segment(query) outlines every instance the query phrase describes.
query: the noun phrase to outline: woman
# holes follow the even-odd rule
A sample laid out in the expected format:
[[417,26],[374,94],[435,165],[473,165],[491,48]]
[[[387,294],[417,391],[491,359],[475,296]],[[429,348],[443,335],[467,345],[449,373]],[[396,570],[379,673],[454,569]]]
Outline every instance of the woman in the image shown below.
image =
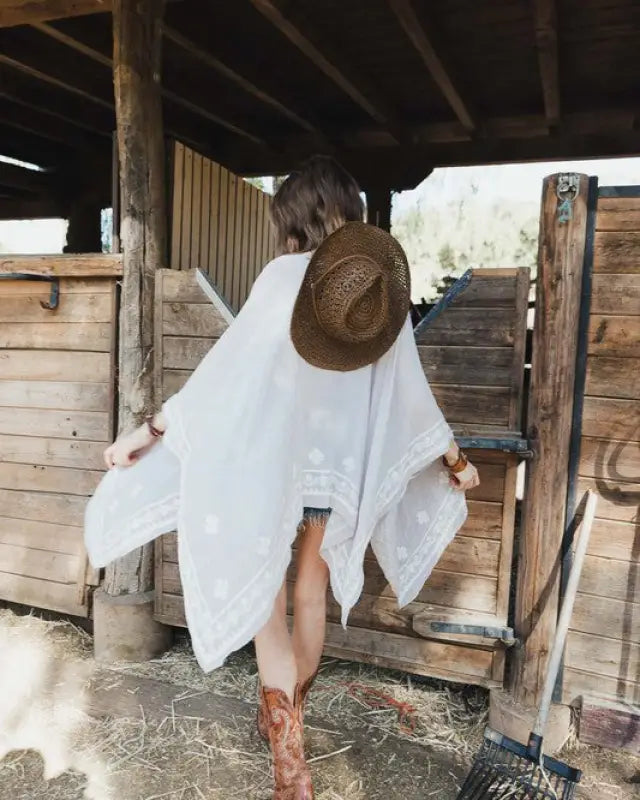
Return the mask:
[[[371,545],[401,605],[411,602],[466,516],[463,492],[478,484],[477,472],[460,451],[428,387],[417,354],[409,318],[409,274],[404,251],[390,235],[364,223],[359,189],[353,178],[329,158],[317,157],[287,179],[273,199],[272,218],[281,255],[264,268],[239,316],[182,389],[136,431],[118,439],[104,454],[109,471],[87,509],[86,540],[92,564],[101,566],[162,533],[179,529],[179,559],[186,614],[197,659],[205,671],[219,666],[230,653],[254,637],[261,683],[258,727],[273,748],[276,800],[306,800],[314,796],[303,748],[303,706],[324,648],[327,583],[342,607],[344,625],[362,590],[364,551]],[[286,622],[286,573],[297,528],[299,532],[292,636]]]

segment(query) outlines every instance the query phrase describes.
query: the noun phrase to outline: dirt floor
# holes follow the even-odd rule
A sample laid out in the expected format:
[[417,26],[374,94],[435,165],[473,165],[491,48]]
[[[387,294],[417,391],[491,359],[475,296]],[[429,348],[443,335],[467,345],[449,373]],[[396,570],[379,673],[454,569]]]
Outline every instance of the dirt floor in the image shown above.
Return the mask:
[[[255,732],[256,666],[249,650],[236,654],[225,667],[207,676],[200,671],[183,636],[164,658],[144,665],[121,664],[107,669],[92,662],[90,636],[69,623],[44,621],[0,609],[0,800],[217,800],[272,797],[269,753]],[[480,690],[417,680],[401,673],[326,660],[309,702],[307,732],[309,758],[318,800],[454,799],[480,740],[486,719],[486,695]],[[586,772],[577,797],[592,800],[629,800],[640,797],[640,758],[575,746],[561,756]]]

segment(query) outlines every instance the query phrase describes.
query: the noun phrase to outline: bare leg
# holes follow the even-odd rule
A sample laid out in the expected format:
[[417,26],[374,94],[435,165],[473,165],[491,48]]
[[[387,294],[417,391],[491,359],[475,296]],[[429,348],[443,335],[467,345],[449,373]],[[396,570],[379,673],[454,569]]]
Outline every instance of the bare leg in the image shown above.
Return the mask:
[[293,699],[295,686],[298,680],[297,667],[291,640],[287,626],[286,614],[287,592],[287,586],[285,581],[276,599],[271,617],[255,638],[256,653],[260,676],[263,686],[284,691],[291,701]]
[[320,661],[324,645],[326,626],[326,597],[329,578],[328,566],[319,553],[324,534],[325,526],[305,522],[299,541],[296,583],[294,591],[294,620],[292,642],[300,682],[304,682],[316,672]]

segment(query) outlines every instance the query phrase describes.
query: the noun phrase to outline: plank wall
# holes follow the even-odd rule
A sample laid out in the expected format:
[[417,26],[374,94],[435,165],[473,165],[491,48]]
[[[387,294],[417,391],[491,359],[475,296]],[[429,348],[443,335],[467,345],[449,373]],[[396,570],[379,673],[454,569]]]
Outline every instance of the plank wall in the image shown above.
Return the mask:
[[564,697],[567,703],[578,703],[584,698],[638,705],[640,701],[640,249],[640,197],[600,198],[596,224],[593,283],[588,349],[587,374],[579,471],[579,490],[594,489],[599,495],[597,515],[577,599],[567,646]]
[[[89,568],[83,544],[83,515],[88,496],[92,494],[103,473],[102,452],[114,433],[114,406],[116,291],[114,278],[61,277],[59,305],[55,310],[44,309],[40,302],[49,300],[49,283],[21,280],[0,280],[0,599],[83,616],[88,614],[88,585],[97,585],[98,575]],[[22,258],[18,267],[42,272],[42,256],[32,261]],[[74,270],[71,261],[62,264],[62,272]]]
[[219,165],[178,142],[173,142],[173,174],[170,230],[171,234],[170,267],[183,270],[198,268],[207,273],[222,297],[237,312],[247,298],[252,285],[262,268],[274,255],[274,243],[269,216],[269,195]]
[[[495,641],[461,636],[432,635],[426,628],[432,619],[488,626],[507,624],[511,561],[514,529],[516,458],[488,451],[470,453],[480,470],[483,485],[469,494],[469,520],[446,552],[414,603],[400,610],[371,551],[365,559],[366,589],[351,615],[348,633],[342,632],[338,605],[329,599],[327,652],[339,656],[485,686],[502,685],[505,652]],[[482,408],[483,430],[512,431],[518,425],[521,400],[528,277],[527,271],[493,270],[475,274],[465,299],[461,298],[419,343],[420,353],[435,391],[454,425],[459,422],[477,432],[472,409]],[[163,330],[161,390],[165,397],[180,387],[226,325],[226,321],[209,302],[191,274],[165,271],[162,292],[162,319],[158,328]],[[175,534],[165,536],[156,551],[156,619],[170,624],[185,625]],[[295,579],[295,553],[288,580]]]

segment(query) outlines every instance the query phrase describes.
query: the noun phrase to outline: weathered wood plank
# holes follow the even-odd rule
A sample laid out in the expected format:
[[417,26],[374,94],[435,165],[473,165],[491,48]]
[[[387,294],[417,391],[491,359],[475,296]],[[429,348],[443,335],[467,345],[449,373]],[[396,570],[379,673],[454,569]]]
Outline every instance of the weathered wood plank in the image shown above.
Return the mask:
[[106,383],[88,383],[41,381],[16,381],[0,380],[0,406],[9,406],[25,408],[55,409],[77,411],[102,411],[108,409],[110,386]]
[[594,243],[594,273],[640,274],[640,262],[637,257],[640,250],[640,231],[636,230],[624,231],[626,232],[610,231],[602,231],[596,232]]
[[196,277],[196,270],[190,270],[180,271],[171,269],[173,270],[162,270],[163,279],[162,294],[163,300],[168,303],[203,303],[207,302],[207,298],[198,283]]
[[216,162],[211,162],[210,209],[209,242],[208,243],[209,250],[208,261],[208,273],[216,286],[218,265],[220,257],[220,202],[221,174],[222,168]]
[[78,17],[83,15],[109,12],[112,7],[112,0],[38,0],[37,2],[21,0],[4,0],[0,6],[0,28],[28,25],[69,17]]
[[492,651],[393,634],[382,633],[357,627],[350,627],[345,631],[341,625],[328,623],[325,653],[330,655],[397,669],[468,683],[491,685]]
[[224,167],[220,167],[219,184],[219,198],[218,223],[216,232],[217,238],[217,254],[215,264],[215,272],[214,283],[221,294],[226,299],[225,292],[227,263],[228,233],[229,222],[228,215],[229,173]]
[[209,268],[209,233],[211,218],[211,174],[213,162],[209,159],[203,157],[202,162],[202,179],[201,200],[200,223],[199,250],[199,257],[198,262],[204,272],[208,272]]
[[581,497],[587,489],[591,489],[599,494],[597,514],[603,520],[608,520],[624,522],[636,522],[638,517],[638,506],[640,495],[640,482],[635,484],[626,484],[616,480],[587,478],[581,477],[578,482],[578,492]]
[[640,643],[640,604],[584,594],[580,591],[576,598],[571,625],[572,629],[579,632],[594,634],[637,644]]
[[640,231],[640,198],[600,198],[598,203],[596,227],[598,231]]
[[178,337],[164,336],[163,341],[163,360],[162,367],[171,369],[194,370],[206,355],[217,340],[211,337],[202,338],[192,337]]
[[[28,548],[66,554],[79,555],[84,553],[83,538],[83,528],[54,522],[19,519],[3,516],[0,520],[0,543],[21,548]],[[2,511],[6,514],[16,510],[20,513],[30,513],[34,507],[33,503],[26,511],[19,507],[11,506],[7,509],[3,506]],[[52,515],[56,510],[53,504],[46,505],[47,496],[41,495],[45,502],[40,505],[43,515],[47,510]],[[79,515],[72,511],[70,518],[77,522]],[[0,494],[5,495],[9,493],[3,490]],[[69,513],[68,504],[64,512]],[[86,505],[86,500],[82,499],[83,505]],[[70,498],[75,501],[80,498]]]
[[579,472],[583,477],[596,477],[617,482],[622,481],[631,483],[640,480],[640,449],[636,442],[613,441],[606,439],[595,439],[583,436],[581,444]]
[[606,316],[597,314],[590,317],[588,351],[590,356],[640,357],[640,316]]
[[[589,554],[606,559],[614,559],[626,562],[633,562],[637,564],[640,560],[640,534],[638,530],[637,523],[596,519],[593,526],[589,544]],[[636,514],[638,510],[638,495],[636,495],[636,501],[634,509]],[[602,513],[599,500],[598,513]]]
[[51,492],[89,496],[94,492],[104,472],[37,465],[29,465],[6,463],[0,462],[0,489]]
[[58,324],[44,323],[11,323],[13,324],[0,326],[0,348],[15,349],[72,350],[79,350],[93,352],[110,352],[112,343],[112,325],[107,323],[62,323]]
[[173,144],[172,209],[170,238],[171,240],[170,263],[171,268],[175,270],[180,270],[180,256],[182,244],[181,237],[181,226],[182,220],[181,211],[183,200],[183,186],[184,154],[185,148],[183,144],[175,140]]
[[190,261],[191,249],[193,244],[191,231],[192,221],[193,185],[193,171],[194,151],[189,148],[185,148],[184,153],[183,180],[183,186],[181,216],[182,217],[180,225],[181,233],[181,245],[179,265],[180,270],[190,269]]
[[423,368],[430,383],[471,385],[476,386],[509,386],[510,382],[513,357],[512,349],[508,347],[479,348],[418,345],[418,350]]
[[236,229],[241,222],[237,219],[236,212],[238,187],[242,179],[237,178],[233,173],[228,173],[228,183],[226,209],[226,249],[224,275],[224,284],[219,287],[224,298],[231,305],[233,305],[233,286],[234,274],[236,267],[236,253],[235,249],[236,235]]
[[106,382],[110,380],[111,372],[110,353],[57,351],[40,352],[32,350],[1,350],[0,355],[0,376],[7,381],[29,380],[34,381]]
[[8,601],[39,608],[44,608],[77,616],[88,616],[88,606],[77,603],[78,589],[76,584],[55,583],[51,581],[6,573],[0,573],[0,597]]
[[632,707],[620,704],[609,704],[603,705],[588,701],[583,703],[580,716],[579,729],[579,738],[581,743],[605,748],[612,750],[624,750],[640,756],[640,711],[638,706]]
[[473,269],[472,278],[467,288],[455,298],[451,306],[453,308],[479,307],[493,310],[497,307],[512,309],[515,303],[516,294],[517,270],[509,268],[499,268],[488,270]]
[[106,443],[58,439],[30,436],[21,436],[0,434],[0,462],[9,462],[27,464],[67,467],[78,469],[100,469],[104,467],[102,455]]
[[607,700],[616,700],[637,705],[640,701],[640,682],[624,680],[579,670],[567,668],[564,673],[563,698],[563,703],[581,707],[584,697],[601,698]]
[[[64,298],[68,295],[85,294],[93,295],[98,294],[111,294],[112,289],[115,279],[93,278],[63,278],[58,278],[60,298]],[[0,283],[0,297],[15,297],[24,295],[37,297],[42,300],[49,301],[51,286],[48,282],[2,279]]]
[[36,295],[0,296],[0,324],[7,323],[28,323],[37,322],[53,324],[67,322],[111,322],[113,314],[111,296],[105,292],[98,294],[77,294],[61,297],[60,303],[57,309],[51,310],[41,307],[42,295]]
[[611,677],[623,681],[636,681],[640,672],[640,646],[603,636],[596,636],[569,630],[565,659],[566,666],[571,669],[584,670],[586,666],[589,671],[599,675]]
[[162,396],[163,402],[183,388],[192,373],[190,370],[168,370],[166,369],[162,371]]
[[436,318],[433,322],[417,339],[419,344],[434,346],[502,347],[511,347],[514,342],[515,309],[496,309],[458,308],[450,307],[445,313]]
[[492,464],[476,463],[478,469],[481,482],[480,486],[470,491],[467,495],[470,500],[476,500],[492,502],[502,502],[504,497],[504,484],[506,472],[505,466],[500,464]]
[[163,334],[170,336],[205,337],[219,337],[228,326],[226,322],[217,311],[214,306],[209,303],[196,304],[178,303],[163,303]]
[[432,383],[431,388],[436,399],[449,423],[459,423],[480,425],[482,424],[508,426],[509,421],[510,399],[511,391],[507,388],[503,388],[487,386],[444,386]]
[[[591,314],[612,315],[640,315],[640,274],[617,274],[613,275],[595,274],[593,278],[591,305]],[[640,253],[640,246],[637,252]]]
[[[52,532],[47,528],[51,520],[62,526],[74,526],[82,528],[86,503],[86,497],[37,491],[0,489],[0,508],[3,515],[11,518],[15,521],[22,520],[26,523],[23,527],[31,536],[41,535],[43,541],[55,542],[63,540],[56,527]],[[42,531],[38,535],[35,531]]]
[[200,258],[201,221],[202,205],[202,168],[203,158],[201,154],[194,152],[193,157],[192,184],[191,234],[191,249],[189,261],[183,264],[183,269],[193,269],[203,267]]
[[623,441],[640,441],[640,405],[637,401],[617,399],[585,397],[583,415],[583,436],[598,438],[608,438]]
[[121,277],[123,272],[122,254],[71,254],[67,255],[0,255],[0,275],[14,272],[63,277],[96,278],[96,277],[113,278]]
[[585,393],[589,395],[625,399],[640,399],[640,358],[598,357],[590,356],[587,361],[587,376]]
[[637,602],[637,598],[640,597],[640,535],[639,538],[634,559],[629,561],[591,556],[586,557],[579,587],[580,591],[585,594],[606,597],[627,602]]
[[0,433],[14,435],[38,436],[68,439],[89,440],[97,442],[105,442],[110,439],[109,416],[107,412],[93,412],[29,409],[21,408],[0,407]]
[[77,579],[80,567],[79,556],[8,544],[0,543],[0,573],[8,573],[60,583],[77,584]]

